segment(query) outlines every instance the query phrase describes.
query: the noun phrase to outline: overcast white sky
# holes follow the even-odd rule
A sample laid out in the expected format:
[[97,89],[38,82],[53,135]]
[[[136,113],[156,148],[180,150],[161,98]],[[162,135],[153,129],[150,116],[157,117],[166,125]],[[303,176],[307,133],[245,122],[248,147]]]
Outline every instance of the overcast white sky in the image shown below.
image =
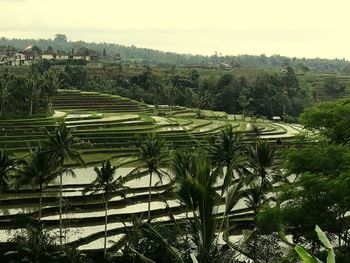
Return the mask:
[[109,42],[183,53],[203,54],[210,55],[216,51],[223,54],[264,54],[269,55],[278,54],[290,56],[304,57],[343,58],[350,59],[350,21],[349,16],[350,0],[288,0],[163,0],[0,0],[0,36],[22,38],[53,38],[55,33],[62,33],[67,35],[68,39],[101,42]]

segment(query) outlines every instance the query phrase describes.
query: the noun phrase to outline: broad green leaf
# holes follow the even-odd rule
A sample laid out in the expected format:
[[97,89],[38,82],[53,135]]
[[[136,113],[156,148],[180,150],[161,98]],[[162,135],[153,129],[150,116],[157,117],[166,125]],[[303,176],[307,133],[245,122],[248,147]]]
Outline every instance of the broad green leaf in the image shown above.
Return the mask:
[[190,253],[190,258],[191,256],[192,263],[198,263],[198,261],[194,254],[192,253]]
[[320,228],[318,225],[316,225],[315,230],[317,233],[319,240],[321,241],[325,248],[330,249],[332,249],[332,246],[329,240],[325,234]]
[[297,244],[295,247],[295,251],[297,252],[299,256],[303,261],[305,263],[311,263],[312,261],[311,262],[312,257],[304,248]]

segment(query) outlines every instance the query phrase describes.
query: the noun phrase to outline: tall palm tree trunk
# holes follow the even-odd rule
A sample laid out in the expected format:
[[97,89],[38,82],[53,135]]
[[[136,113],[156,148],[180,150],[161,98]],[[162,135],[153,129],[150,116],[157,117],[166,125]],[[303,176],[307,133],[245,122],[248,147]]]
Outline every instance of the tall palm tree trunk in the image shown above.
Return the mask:
[[30,107],[29,116],[32,116],[33,110],[33,99],[31,99],[30,102]]
[[152,172],[150,172],[149,187],[149,193],[148,208],[148,221],[150,221],[151,217],[151,198],[152,192],[151,194],[152,188]]
[[104,245],[104,258],[106,257],[107,249],[107,241],[108,225],[108,198],[106,195],[105,200],[105,228]]
[[60,173],[60,191],[59,208],[59,226],[60,232],[59,230],[60,234],[60,244],[62,247],[63,243],[63,235],[62,230],[63,226],[62,221],[62,205],[63,201],[62,194],[63,190],[62,175],[62,170]]
[[3,181],[1,178],[0,185],[0,210],[1,208],[2,194],[3,182]]
[[48,106],[49,112],[50,114],[52,112],[53,104],[52,105],[52,100],[53,99],[49,98]]
[[40,184],[39,193],[39,213],[38,218],[40,222],[42,215],[42,197],[43,193],[42,184]]
[[4,102],[2,102],[0,106],[0,116],[3,116],[4,112]]

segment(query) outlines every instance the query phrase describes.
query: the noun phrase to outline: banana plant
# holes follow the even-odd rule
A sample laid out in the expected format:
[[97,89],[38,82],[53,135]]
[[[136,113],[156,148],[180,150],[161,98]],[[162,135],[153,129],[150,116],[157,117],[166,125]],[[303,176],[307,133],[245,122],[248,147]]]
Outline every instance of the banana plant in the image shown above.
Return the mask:
[[[335,256],[333,248],[329,240],[325,234],[320,228],[317,224],[315,230],[317,234],[319,239],[321,242],[323,246],[327,251],[328,252],[327,259],[327,263],[335,263]],[[294,247],[299,256],[302,260],[305,263],[321,263],[323,262],[316,257],[307,252],[303,247],[298,244]]]

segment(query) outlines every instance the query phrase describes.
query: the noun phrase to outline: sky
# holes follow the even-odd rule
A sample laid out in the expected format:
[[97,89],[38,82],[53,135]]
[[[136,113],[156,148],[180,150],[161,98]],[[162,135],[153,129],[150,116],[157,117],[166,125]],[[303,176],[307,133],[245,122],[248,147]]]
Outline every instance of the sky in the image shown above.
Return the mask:
[[184,53],[212,55],[215,51],[224,55],[232,55],[245,54],[257,55],[264,54],[269,55],[278,54],[292,57],[323,58],[344,58],[350,60],[350,23],[349,16],[350,0],[288,0],[154,0],[19,0],[0,0],[0,37],[17,38],[53,38],[56,33],[64,33],[71,41],[81,40],[89,42],[106,42]]

